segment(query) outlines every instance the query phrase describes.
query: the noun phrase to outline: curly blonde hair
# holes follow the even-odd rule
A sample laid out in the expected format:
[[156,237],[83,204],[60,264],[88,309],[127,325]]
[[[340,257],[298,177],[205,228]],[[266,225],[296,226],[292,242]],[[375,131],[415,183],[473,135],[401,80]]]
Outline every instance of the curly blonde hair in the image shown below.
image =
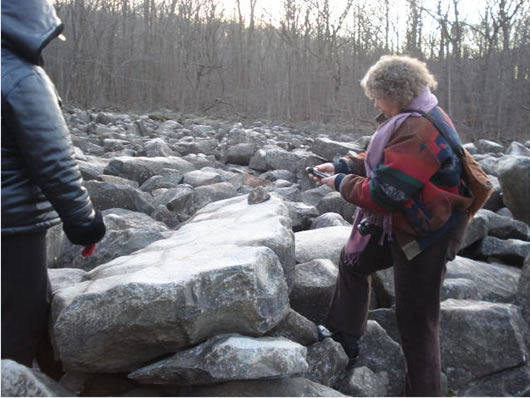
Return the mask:
[[419,95],[424,88],[428,87],[434,90],[437,86],[437,82],[433,75],[429,72],[425,63],[417,59],[406,56],[393,56],[385,55],[380,58],[377,63],[371,66],[361,81],[361,86],[366,96],[371,99],[384,98],[391,100],[402,108],[409,104],[415,97]]

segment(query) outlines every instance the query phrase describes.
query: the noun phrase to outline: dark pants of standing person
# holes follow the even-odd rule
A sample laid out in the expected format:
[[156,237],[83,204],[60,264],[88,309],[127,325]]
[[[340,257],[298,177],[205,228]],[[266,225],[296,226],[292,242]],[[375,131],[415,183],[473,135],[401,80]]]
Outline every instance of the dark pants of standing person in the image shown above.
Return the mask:
[[407,260],[399,246],[393,242],[385,242],[384,246],[379,245],[379,236],[374,236],[354,267],[349,267],[344,264],[341,258],[336,286],[325,325],[333,332],[340,332],[361,337],[366,331],[371,285],[371,274],[376,271],[394,266],[394,275],[396,302],[396,316],[406,362],[407,375],[405,391],[405,396],[441,396],[440,382],[441,372],[439,334],[440,312],[440,290],[445,274],[447,261],[453,259],[460,245],[467,221],[463,220],[443,238],[433,244],[411,260]]
[[62,374],[59,363],[53,359],[53,351],[49,335],[48,325],[50,310],[50,288],[47,269],[46,240],[46,231],[36,233],[20,235],[2,236],[1,259],[1,300],[1,358],[14,360],[31,368],[35,358],[41,369],[52,377],[57,378]]

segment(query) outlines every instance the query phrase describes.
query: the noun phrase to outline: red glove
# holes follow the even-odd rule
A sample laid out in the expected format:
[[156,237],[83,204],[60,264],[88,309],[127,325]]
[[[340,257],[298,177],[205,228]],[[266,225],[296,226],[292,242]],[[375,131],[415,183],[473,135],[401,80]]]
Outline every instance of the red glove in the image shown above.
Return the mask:
[[87,257],[92,256],[96,248],[96,244],[94,243],[93,245],[87,246],[82,250],[81,254],[83,257]]

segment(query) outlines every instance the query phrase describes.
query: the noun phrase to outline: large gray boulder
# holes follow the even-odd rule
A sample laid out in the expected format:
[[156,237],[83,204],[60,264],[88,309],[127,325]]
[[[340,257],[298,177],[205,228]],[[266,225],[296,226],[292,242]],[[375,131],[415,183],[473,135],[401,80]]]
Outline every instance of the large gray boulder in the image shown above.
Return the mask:
[[478,290],[478,287],[475,281],[471,279],[459,278],[450,278],[445,280],[441,290],[441,300],[451,299],[468,300],[480,300],[482,299],[481,295]]
[[530,241],[530,227],[524,222],[513,219],[513,217],[504,216],[487,209],[480,209],[475,215],[467,228],[462,248],[468,247],[489,235],[501,239],[514,239]]
[[206,342],[188,350],[178,352],[169,358],[154,363],[129,374],[129,378],[145,384],[182,384],[187,385],[215,383],[234,380],[249,380],[285,376],[303,373],[309,368],[306,359],[307,350],[304,346],[280,337],[267,337],[253,338],[236,334],[215,336]]
[[118,257],[127,255],[144,248],[153,242],[169,237],[172,232],[165,224],[159,222],[144,214],[120,208],[115,208],[102,211],[107,231],[103,239],[97,244],[97,248],[91,257],[80,256],[81,246],[71,244],[60,227],[54,227],[47,242],[48,246],[56,246],[50,250],[49,266],[59,268],[77,268],[85,270],[91,270],[97,266],[110,261]]
[[183,175],[180,171],[173,169],[168,169],[166,168],[161,170],[158,174],[150,178],[144,182],[140,188],[146,192],[151,192],[157,189],[164,188],[174,188],[181,184],[183,179]]
[[308,346],[317,342],[318,340],[318,334],[317,325],[312,322],[302,315],[298,313],[291,308],[288,314],[280,323],[267,333],[268,336],[277,337],[284,337],[290,340],[301,344],[305,346]]
[[480,379],[472,382],[458,390],[458,396],[483,397],[526,397],[530,396],[530,364],[528,364],[513,369],[509,369]]
[[193,205],[192,210],[194,213],[197,210],[202,208],[210,203],[234,197],[238,195],[236,188],[230,183],[226,182],[220,182],[209,185],[200,186],[196,188],[194,192],[192,197],[192,201]]
[[522,221],[516,220],[511,217],[504,216],[495,213],[491,214],[491,221],[489,224],[489,235],[502,239],[516,239],[526,241],[530,241],[530,226]]
[[38,370],[34,370],[26,367],[12,360],[7,359],[1,361],[1,396],[10,397],[72,397],[74,394],[64,388],[58,383]]
[[513,141],[508,147],[505,152],[505,153],[509,155],[522,156],[530,156],[530,148],[528,148],[519,142]]
[[292,231],[292,226],[288,210],[283,201],[277,197],[273,197],[269,200],[258,204],[248,205],[247,200],[247,195],[215,202],[210,204],[196,213],[188,222],[179,229],[178,242],[182,244],[192,243],[197,244],[202,244],[201,238],[208,237],[209,245],[224,244],[234,244],[238,246],[263,246],[268,247],[274,251],[278,257],[287,274],[291,273],[295,263],[295,235]]
[[267,140],[264,134],[260,132],[254,130],[248,129],[243,129],[241,125],[236,125],[227,132],[225,139],[225,143],[227,147],[234,146],[241,143],[250,143],[254,144],[259,147],[264,146]]
[[334,192],[330,187],[324,184],[320,185],[315,185],[313,182],[313,185],[302,192],[302,201],[308,205],[317,206],[320,201],[328,194]]
[[332,387],[339,381],[343,371],[349,363],[349,359],[341,345],[332,339],[329,338],[308,347],[307,356],[307,360],[309,367],[306,376],[309,379],[324,385]]
[[517,239],[526,241],[530,241],[530,227],[524,222],[515,220],[511,217],[503,216],[486,209],[482,209],[477,212],[472,221],[471,226],[477,219],[483,219],[487,228],[487,234],[501,239]]
[[523,320],[519,308],[510,304],[489,303],[484,301],[456,300],[451,299],[442,302],[440,339],[441,343],[442,367],[448,378],[449,388],[458,389],[474,381],[523,365],[529,359],[523,336],[528,332],[526,324]]
[[250,160],[249,167],[255,170],[261,171],[276,170],[287,170],[296,175],[298,183],[303,191],[314,185],[314,184],[307,175],[305,168],[321,162],[321,158],[312,153],[305,150],[299,149],[291,151],[286,150],[276,145],[266,145],[256,151]]
[[95,122],[99,124],[112,125],[116,125],[121,124],[125,121],[130,121],[131,117],[126,114],[120,114],[108,112],[99,112],[96,114],[92,114],[92,117]]
[[169,138],[170,137],[175,138],[179,138],[182,136],[182,132],[183,126],[175,120],[166,120],[157,127],[156,131],[156,135]]
[[299,184],[292,184],[285,181],[286,185],[280,180],[273,183],[269,189],[272,192],[285,199],[286,200],[294,202],[301,202],[301,194],[302,190]]
[[502,145],[490,140],[482,139],[480,139],[477,144],[478,150],[482,153],[499,153],[504,152],[504,148]]
[[[195,188],[188,184],[180,184],[176,187],[165,190],[161,189],[161,194],[157,191],[153,192],[155,199],[155,203],[157,207],[161,205],[165,206],[172,214],[174,218],[180,221],[184,221],[188,219],[199,210],[210,203],[234,197],[239,195],[234,185],[228,182],[219,182],[208,185],[199,186]],[[221,177],[216,175],[216,179]]]
[[126,185],[130,186],[134,188],[139,188],[139,184],[135,181],[129,180],[122,177],[115,176],[109,175],[104,175],[104,174],[99,176],[98,180],[100,181],[109,183],[117,185]]
[[103,146],[105,151],[108,152],[118,152],[122,151],[126,149],[130,149],[132,143],[127,140],[120,139],[106,138],[107,139],[103,139]]
[[530,253],[530,242],[516,239],[500,239],[490,236],[486,236],[480,243],[477,249],[477,254],[486,258],[494,258],[499,259],[506,263],[521,266],[524,260]]
[[318,259],[310,262],[296,265],[294,273],[293,287],[290,296],[290,304],[293,309],[317,324],[324,323],[335,287],[338,271],[337,266],[333,264],[331,260],[325,259]]
[[87,372],[113,372],[130,371],[155,358],[223,333],[240,333],[252,336],[261,336],[278,324],[289,312],[287,287],[282,266],[294,266],[294,241],[286,209],[280,199],[272,199],[249,207],[245,197],[239,197],[207,206],[170,238],[156,242],[131,255],[118,258],[93,270],[85,275],[82,282],[56,291],[52,306],[52,318],[58,353],[66,369]]
[[387,395],[388,376],[385,374],[377,374],[367,367],[365,366],[354,368],[343,381],[341,387],[341,391],[346,394],[355,397],[382,397]]
[[[110,160],[101,158],[97,156],[85,156],[86,160],[82,160],[78,159],[76,161],[79,167],[82,176],[85,181],[98,179],[103,173]],[[99,155],[99,153],[95,155]]]
[[82,283],[56,291],[53,303],[53,322],[58,353],[66,369],[87,372],[112,372],[129,371],[150,360],[221,333],[237,332],[258,336],[264,334],[278,323],[288,312],[287,288],[278,258],[271,249],[260,247],[217,246],[197,253],[198,247],[160,246],[156,243],[130,256],[119,258],[88,273]]
[[61,289],[81,282],[85,276],[87,272],[80,269],[74,268],[50,268],[48,272],[52,294]]
[[287,170],[271,170],[261,174],[260,177],[268,181],[273,182],[277,180],[285,180],[289,182],[294,183],[297,181],[296,173],[291,172]]
[[340,214],[344,219],[351,222],[356,209],[356,206],[349,202],[344,199],[339,192],[330,192],[319,201],[317,207],[321,215],[328,212],[334,212]]
[[483,208],[476,213],[467,227],[461,247],[461,249],[465,249],[475,243],[487,236],[488,232],[488,219]]
[[182,157],[185,160],[193,165],[196,169],[200,169],[208,167],[214,167],[217,165],[216,161],[216,157],[213,155],[208,155],[201,153],[192,153]]
[[285,150],[285,149],[272,145],[267,145],[255,151],[249,162],[249,167],[255,170],[261,171],[276,170],[280,169],[284,170],[288,170],[296,174],[298,173],[300,163],[304,158],[304,154]]
[[175,153],[169,146],[162,138],[158,137],[150,140],[144,143],[144,150],[147,157],[164,157],[175,156]]
[[401,338],[398,329],[396,317],[395,312],[395,307],[391,308],[379,308],[370,310],[368,315],[368,319],[377,322],[393,340],[401,344]]
[[[405,373],[403,352],[400,345],[391,338],[386,332],[377,322],[369,320],[367,324],[367,330],[365,334],[359,341],[360,354],[358,359],[355,363],[354,368],[366,367],[372,370],[378,377],[379,381],[383,381],[386,392],[385,396],[399,396],[403,394],[405,383]],[[341,387],[339,391],[343,391]]]
[[183,173],[196,169],[191,163],[179,157],[172,156],[166,157],[139,157],[121,156],[112,158],[104,170],[105,174],[115,175],[136,181],[141,185],[149,178],[160,173],[163,168],[176,169]]
[[153,219],[161,222],[168,226],[169,228],[176,229],[181,222],[181,220],[177,214],[172,212],[164,205],[159,204],[151,215]]
[[225,155],[225,162],[240,165],[249,165],[250,161],[256,150],[256,143],[239,143],[234,145],[227,148]]
[[[457,256],[454,260],[447,263],[447,274],[442,289],[442,294],[443,298],[462,298],[504,303],[512,303],[516,301],[518,281],[522,272],[517,268],[500,264],[491,264],[463,257]],[[455,281],[460,281],[459,285],[463,287],[463,292],[468,296],[458,296],[462,293],[455,289]],[[474,295],[470,294],[474,291]]]
[[358,153],[362,151],[362,148],[358,145],[354,143],[348,142],[341,142],[335,141],[325,137],[317,137],[314,141],[311,147],[311,151],[327,160],[332,161],[337,158],[353,153]]
[[497,169],[499,181],[501,185],[503,193],[503,201],[510,210],[516,219],[523,221],[530,225],[530,211],[528,207],[528,199],[530,196],[530,157],[526,156],[508,156],[500,162]]
[[318,210],[313,206],[306,205],[302,202],[295,202],[287,200],[286,199],[285,203],[289,210],[289,212],[293,225],[293,231],[305,230],[309,229],[313,219],[319,215]]
[[341,249],[346,244],[347,240],[350,235],[352,228],[348,226],[336,226],[332,227],[323,228],[312,230],[302,231],[295,233],[296,246],[296,262],[303,263],[309,262],[315,259],[330,259],[334,264],[338,265]]
[[[234,187],[238,188],[244,183],[243,181],[248,174],[247,172],[247,168],[234,166],[233,168],[228,167],[227,169],[218,168],[220,166],[215,164],[213,165],[197,168],[204,172],[207,172],[217,174],[221,177],[221,181],[228,182],[235,186]],[[258,179],[259,181],[259,177],[255,176],[251,176]]]
[[174,188],[170,188],[155,196],[155,205],[159,206],[163,205],[181,221],[187,220],[194,214],[196,209],[193,202],[194,202],[195,189],[187,184],[180,184]]
[[222,177],[217,173],[209,171],[198,170],[194,170],[188,172],[184,174],[183,183],[196,187],[218,183],[223,181]]
[[339,226],[347,226],[351,227],[351,224],[346,221],[340,214],[333,212],[327,212],[317,217],[312,221],[310,229],[316,229],[328,227]]
[[121,208],[133,211],[147,214],[151,214],[154,210],[152,202],[152,196],[148,193],[139,190],[127,185],[96,181],[86,181],[84,184],[89,194],[93,204],[96,209],[101,211],[113,208]]

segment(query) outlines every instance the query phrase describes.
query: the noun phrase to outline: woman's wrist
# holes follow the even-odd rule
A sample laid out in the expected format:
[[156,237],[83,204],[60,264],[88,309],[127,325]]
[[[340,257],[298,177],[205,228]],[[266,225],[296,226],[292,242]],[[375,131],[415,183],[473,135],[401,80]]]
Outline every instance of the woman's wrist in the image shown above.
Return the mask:
[[340,192],[340,186],[342,181],[346,175],[343,173],[338,173],[334,181],[335,189],[336,191]]
[[335,174],[343,173],[346,174],[351,173],[350,169],[346,161],[346,160],[342,158],[335,162],[333,162],[333,163]]

